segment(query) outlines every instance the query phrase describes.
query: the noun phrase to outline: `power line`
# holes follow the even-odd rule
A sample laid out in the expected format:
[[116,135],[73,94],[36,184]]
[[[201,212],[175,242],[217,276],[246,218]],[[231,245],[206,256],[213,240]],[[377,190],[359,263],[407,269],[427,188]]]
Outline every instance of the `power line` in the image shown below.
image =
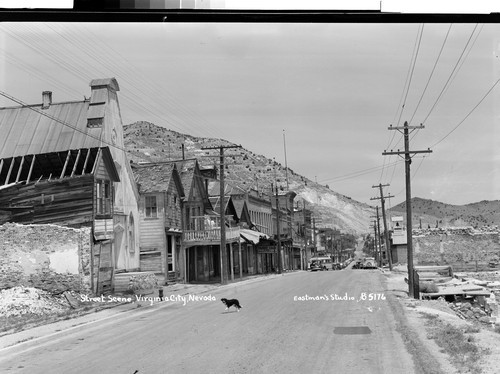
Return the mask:
[[455,127],[442,138],[434,144],[431,146],[433,147],[445,140],[448,136],[452,134],[456,129],[464,123],[467,119],[477,108],[493,90],[500,81],[500,77],[489,89],[483,96],[479,101],[467,114]]
[[[95,136],[84,131],[75,126],[68,123],[58,118],[36,108],[27,104],[20,100],[0,90],[0,95],[13,101],[17,103],[23,107],[25,107],[39,114],[70,128],[75,131],[80,133],[90,138],[97,140],[101,143],[124,152],[129,153],[133,153],[127,150],[112,143],[102,139],[101,137]],[[146,159],[146,158],[139,156],[139,158]]]
[[[418,26],[419,27],[415,41],[412,55],[408,69],[407,75],[403,89],[397,108],[397,110],[394,116],[393,123],[399,124],[405,105],[411,83],[420,45],[423,32],[423,24]],[[385,149],[390,149],[393,142],[397,133],[393,133],[392,137],[389,143]],[[382,168],[380,177],[379,182],[383,179],[385,168],[385,157],[384,159],[384,167]],[[395,121],[399,111],[401,111],[398,118],[397,122]],[[402,135],[396,143],[397,144],[402,140]]]
[[433,67],[431,72],[429,76],[425,87],[421,95],[414,112],[409,122],[411,124],[416,113],[419,107],[428,87],[435,70],[437,65],[439,61],[448,37],[451,30],[452,24],[450,24],[444,40]]
[[411,83],[414,73],[414,71],[416,64],[421,43],[422,36],[423,34],[424,24],[422,24],[422,26],[420,30],[420,34],[418,38],[418,43],[417,48],[415,53],[415,57],[413,61],[413,64],[409,81],[403,105],[398,121],[398,123],[400,123],[404,108],[406,104],[407,97],[410,89]]
[[456,63],[449,76],[442,89],[427,115],[422,122],[423,125],[427,120],[433,111],[440,100],[445,91],[451,83],[452,76],[453,76],[471,40],[478,25],[479,24],[476,24],[470,35],[468,40],[461,53]]
[[[384,168],[384,164],[376,167],[365,169],[347,174],[327,179],[323,179],[318,182],[321,183],[334,181],[345,180],[357,177],[366,174],[380,170]],[[392,163],[386,166],[390,166],[401,163],[401,161],[396,161]]]

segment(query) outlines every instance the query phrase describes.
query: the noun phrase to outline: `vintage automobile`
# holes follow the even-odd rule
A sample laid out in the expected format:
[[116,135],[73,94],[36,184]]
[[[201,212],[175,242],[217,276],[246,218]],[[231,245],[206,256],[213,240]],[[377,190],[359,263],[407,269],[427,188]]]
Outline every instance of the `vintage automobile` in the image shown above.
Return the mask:
[[320,257],[314,257],[310,259],[309,268],[312,271],[324,270],[328,271],[329,270],[333,270],[333,262],[331,258],[327,256],[324,256]]
[[370,269],[377,268],[377,264],[375,258],[371,257],[366,257],[363,261],[363,268],[368,269]]

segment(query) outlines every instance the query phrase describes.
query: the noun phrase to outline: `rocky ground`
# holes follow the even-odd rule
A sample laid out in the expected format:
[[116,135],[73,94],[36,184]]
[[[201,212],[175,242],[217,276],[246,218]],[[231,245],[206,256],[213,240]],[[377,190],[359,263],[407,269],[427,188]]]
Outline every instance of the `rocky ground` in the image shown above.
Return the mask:
[[[500,360],[500,330],[498,326],[492,323],[490,318],[480,320],[487,315],[485,310],[472,301],[447,302],[443,298],[428,300],[416,300],[408,297],[408,286],[403,279],[407,276],[406,268],[394,268],[392,272],[386,272],[388,290],[393,292],[398,298],[403,307],[409,324],[418,335],[420,340],[424,345],[440,363],[443,371],[447,373],[459,373],[492,374],[498,373],[498,364]],[[457,367],[457,362],[442,350],[431,337],[433,332],[428,322],[431,317],[435,317],[444,325],[449,324],[462,330],[470,341],[476,345],[481,353],[481,357],[473,369]],[[481,280],[486,280],[489,284],[500,280],[499,272],[479,273],[457,274],[461,282],[465,277],[468,281]]]

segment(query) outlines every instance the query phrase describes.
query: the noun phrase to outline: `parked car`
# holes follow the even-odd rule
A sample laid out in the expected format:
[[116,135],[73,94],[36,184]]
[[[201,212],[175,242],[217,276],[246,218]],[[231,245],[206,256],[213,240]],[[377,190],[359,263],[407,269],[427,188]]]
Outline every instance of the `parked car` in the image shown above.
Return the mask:
[[375,258],[371,257],[366,257],[363,261],[363,268],[368,269],[373,268],[377,268],[377,264]]
[[333,262],[331,258],[327,256],[323,256],[321,257],[314,257],[310,259],[310,263],[309,268],[311,271],[324,270],[328,271],[329,270],[333,270]]
[[362,264],[361,260],[357,260],[353,266],[352,265],[352,269],[359,269],[363,268],[363,264]]
[[310,265],[310,270],[311,272],[316,271],[322,271],[323,269],[320,263],[315,261],[312,261]]

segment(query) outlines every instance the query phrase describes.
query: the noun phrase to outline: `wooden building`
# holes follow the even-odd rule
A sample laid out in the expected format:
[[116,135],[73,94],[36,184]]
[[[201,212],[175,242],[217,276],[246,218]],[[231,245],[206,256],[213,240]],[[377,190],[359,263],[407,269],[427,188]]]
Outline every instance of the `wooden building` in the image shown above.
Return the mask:
[[[180,174],[185,196],[182,206],[184,227],[183,232],[183,245],[185,249],[186,261],[185,277],[187,282],[213,282],[221,279],[221,266],[227,266],[222,263],[220,254],[221,234],[221,224],[225,224],[219,213],[214,210],[209,198],[205,178],[201,172],[197,160],[191,159],[176,162],[177,168]],[[227,246],[239,241],[239,227],[225,227],[225,238]]]
[[182,225],[181,202],[184,198],[184,192],[179,174],[175,162],[162,162],[149,164],[136,165],[132,167],[138,187],[140,197],[139,210],[140,242],[140,271],[151,271],[164,280],[165,285],[168,281],[175,281],[181,278],[181,272],[184,256],[181,250],[182,232]]
[[[138,228],[135,222],[138,217],[138,195],[124,147],[122,125],[117,93],[119,87],[115,78],[91,80],[91,95],[87,100],[53,103],[51,91],[43,91],[41,104],[0,108],[0,199],[0,216],[4,222],[41,223],[47,222],[76,227],[91,226],[93,230],[94,242],[93,254],[100,257],[98,263],[114,270],[139,269]],[[106,275],[110,282],[105,288],[110,289],[114,286],[112,276]]]

